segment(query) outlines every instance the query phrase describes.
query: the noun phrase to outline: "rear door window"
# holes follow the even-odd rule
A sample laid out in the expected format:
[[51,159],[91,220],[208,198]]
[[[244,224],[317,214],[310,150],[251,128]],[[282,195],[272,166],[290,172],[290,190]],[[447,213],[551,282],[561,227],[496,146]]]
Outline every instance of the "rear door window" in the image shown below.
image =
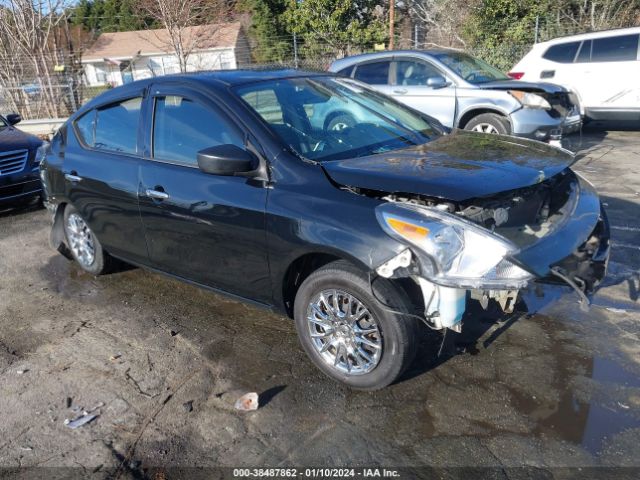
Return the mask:
[[142,98],[138,97],[107,106],[96,110],[95,125],[95,136],[94,147],[98,149],[120,153],[135,154],[137,150],[137,138]]
[[592,43],[591,39],[583,42],[577,57],[575,61],[578,63],[583,63],[590,62],[591,58],[591,53]]
[[353,73],[354,66],[349,66],[349,67],[342,69],[337,72],[338,75],[341,75],[347,77],[351,77],[352,71]]
[[244,148],[243,135],[229,120],[223,113],[185,97],[173,95],[168,95],[155,98],[153,138],[153,158],[161,160],[175,162],[191,166],[197,166],[197,152],[206,148],[226,144],[231,144]]
[[363,82],[373,85],[384,85],[388,84],[389,71],[391,62],[389,61],[381,61],[377,62],[374,62],[357,65],[354,77]]
[[594,39],[591,57],[591,62],[605,62],[628,61],[636,60],[638,55],[638,35],[627,35],[623,36],[618,36]]
[[573,62],[581,42],[569,42],[551,46],[547,50],[542,57],[545,59],[560,63],[571,63]]

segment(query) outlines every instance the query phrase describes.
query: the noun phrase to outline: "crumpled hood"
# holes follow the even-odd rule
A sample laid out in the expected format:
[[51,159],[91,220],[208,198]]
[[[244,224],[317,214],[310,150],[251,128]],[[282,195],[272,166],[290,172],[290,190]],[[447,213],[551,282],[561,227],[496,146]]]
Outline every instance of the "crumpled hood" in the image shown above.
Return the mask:
[[530,82],[515,80],[500,80],[479,84],[478,87],[482,89],[513,90],[517,90],[531,92],[543,92],[551,94],[555,94],[569,92],[566,88],[562,86],[550,83],[542,82]]
[[420,146],[359,158],[323,162],[322,166],[333,181],[341,185],[392,193],[409,193],[441,198],[452,201],[462,201],[533,185],[557,174],[573,164],[576,158],[566,151],[535,141],[513,137],[455,130],[449,135],[441,136],[430,142]]

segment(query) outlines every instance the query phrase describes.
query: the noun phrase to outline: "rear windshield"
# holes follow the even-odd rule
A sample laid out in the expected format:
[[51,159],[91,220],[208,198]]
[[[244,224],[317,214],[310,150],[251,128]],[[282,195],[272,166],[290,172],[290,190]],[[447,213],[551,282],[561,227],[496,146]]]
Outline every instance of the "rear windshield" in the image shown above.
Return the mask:
[[263,119],[282,141],[302,157],[319,161],[343,159],[366,156],[426,143],[439,134],[437,129],[433,127],[427,117],[351,79],[319,76],[317,77],[295,78],[261,82],[234,88],[236,94]]

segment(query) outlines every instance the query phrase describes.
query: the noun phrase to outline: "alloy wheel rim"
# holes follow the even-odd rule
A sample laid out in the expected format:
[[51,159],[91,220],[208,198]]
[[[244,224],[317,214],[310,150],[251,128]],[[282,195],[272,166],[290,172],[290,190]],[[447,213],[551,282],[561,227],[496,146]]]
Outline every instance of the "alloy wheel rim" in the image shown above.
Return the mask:
[[82,218],[76,212],[69,215],[67,222],[67,235],[70,245],[71,250],[79,263],[86,267],[90,267],[95,262],[95,244],[92,232]]
[[333,124],[331,128],[332,131],[341,131],[349,127],[349,125],[345,122],[338,122],[334,124]]
[[333,289],[320,291],[310,302],[307,309],[307,323],[312,344],[324,362],[332,368],[344,374],[353,375],[361,375],[371,372],[378,364],[381,358],[383,345],[381,332],[375,318],[361,301],[349,293],[339,290]]
[[496,127],[491,124],[487,123],[480,123],[472,128],[472,131],[476,132],[493,134],[497,134],[499,133]]

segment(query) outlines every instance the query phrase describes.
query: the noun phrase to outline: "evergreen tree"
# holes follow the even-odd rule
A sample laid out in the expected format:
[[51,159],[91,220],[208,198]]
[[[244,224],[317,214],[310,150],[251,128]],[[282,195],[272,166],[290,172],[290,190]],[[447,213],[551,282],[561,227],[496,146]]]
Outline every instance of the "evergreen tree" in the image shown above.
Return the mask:
[[291,34],[288,30],[283,15],[287,8],[287,2],[283,0],[248,0],[245,5],[251,16],[251,25],[249,29],[249,34],[253,42],[252,56],[255,61],[261,63],[280,62],[291,57],[292,45]]

